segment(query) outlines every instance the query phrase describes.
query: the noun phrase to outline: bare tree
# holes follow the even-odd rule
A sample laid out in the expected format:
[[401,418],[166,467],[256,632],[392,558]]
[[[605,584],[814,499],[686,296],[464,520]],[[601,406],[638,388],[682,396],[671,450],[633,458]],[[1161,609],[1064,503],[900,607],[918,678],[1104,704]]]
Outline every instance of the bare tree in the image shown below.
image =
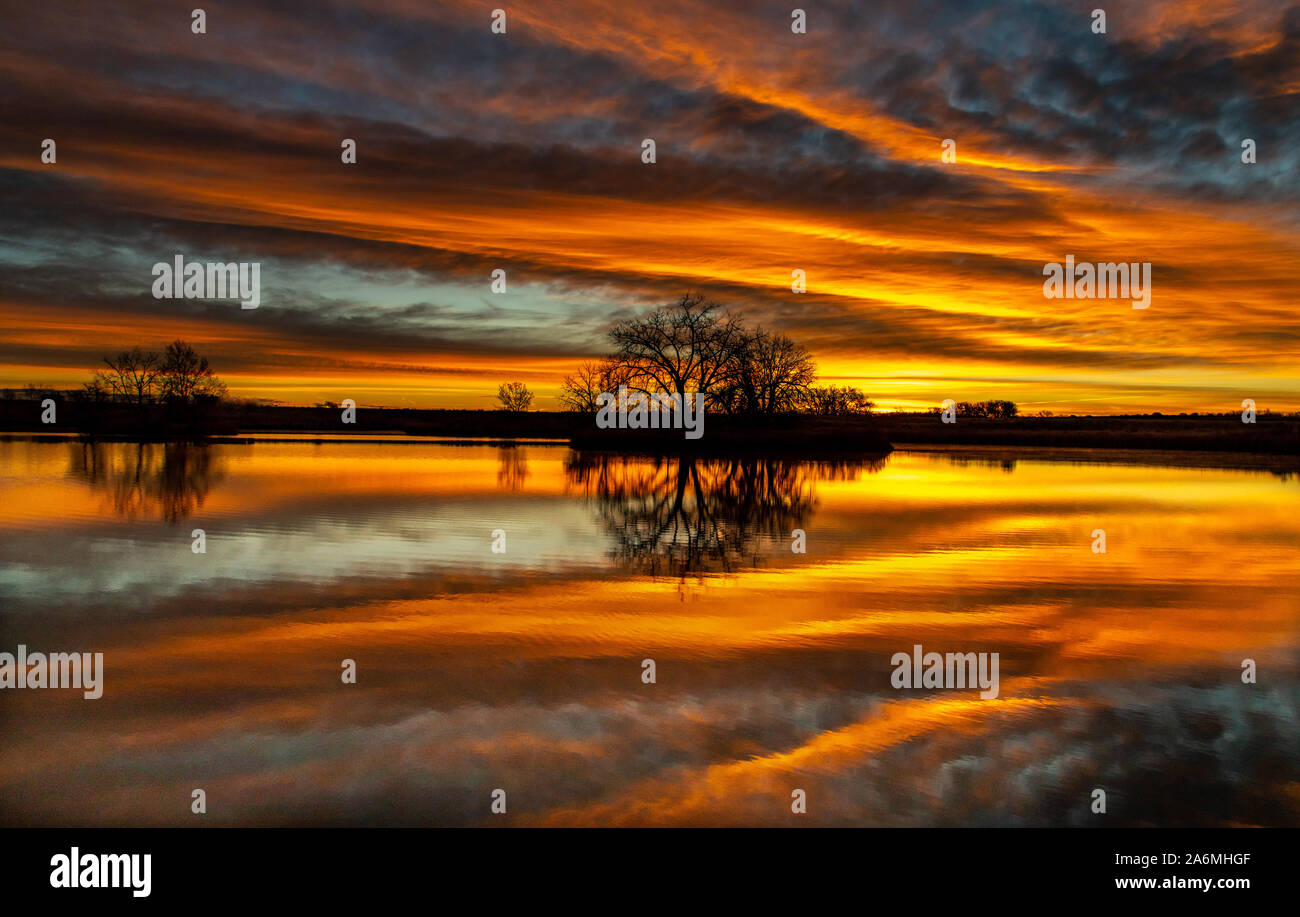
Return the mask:
[[84,383],[81,391],[76,396],[81,402],[100,404],[110,400],[111,393],[97,372],[91,381]]
[[528,411],[534,399],[534,394],[521,382],[512,382],[499,384],[498,399],[501,403],[501,409],[508,411]]
[[158,354],[151,352],[144,352],[137,346],[128,351],[123,351],[115,357],[104,357],[104,362],[108,367],[108,371],[100,370],[95,375],[92,385],[97,385],[117,399],[143,405],[156,400],[162,368],[162,361]]
[[815,363],[807,350],[784,334],[745,328],[742,318],[692,292],[646,316],[621,322],[609,332],[616,352],[602,363],[586,363],[562,382],[561,402],[568,410],[595,412],[600,392],[613,392],[622,384],[633,392],[679,394],[699,392],[710,409],[734,414],[769,415],[797,410],[807,402],[807,393],[815,379]]
[[741,319],[704,300],[702,294],[685,294],[676,304],[657,310],[646,317],[622,321],[609,332],[616,349],[613,361],[625,371],[628,389],[649,393],[665,392],[678,395],[693,390],[707,397],[720,386],[744,333]]
[[860,389],[847,386],[810,387],[804,394],[802,405],[806,412],[819,415],[834,416],[870,413],[874,405]]
[[805,400],[806,394],[816,377],[815,363],[807,351],[784,334],[773,334],[759,329],[743,336],[736,348],[725,375],[725,381],[716,400],[721,408],[733,413],[768,415],[793,411]]
[[161,361],[160,374],[160,393],[163,400],[188,402],[201,397],[219,398],[226,393],[226,385],[215,376],[207,358],[199,356],[190,344],[177,340],[168,345]]
[[606,359],[599,362],[584,362],[576,372],[564,377],[561,384],[560,403],[565,410],[586,413],[593,413],[599,410],[598,398],[603,393],[615,393],[621,384],[635,389],[634,378],[637,372],[613,359]]
[[606,387],[607,363],[583,362],[574,373],[565,376],[561,384],[560,403],[565,410],[574,412],[595,413],[598,409],[597,399],[600,394],[610,390]]

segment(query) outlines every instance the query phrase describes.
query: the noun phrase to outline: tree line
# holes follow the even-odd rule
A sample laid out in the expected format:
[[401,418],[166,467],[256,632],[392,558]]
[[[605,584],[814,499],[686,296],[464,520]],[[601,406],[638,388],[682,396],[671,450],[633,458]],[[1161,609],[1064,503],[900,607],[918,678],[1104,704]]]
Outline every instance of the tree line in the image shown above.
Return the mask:
[[[1019,412],[1018,406],[1014,402],[1007,400],[989,400],[980,402],[959,402],[955,404],[955,412],[957,416],[997,419],[1009,419],[1017,416]],[[942,408],[931,408],[929,413],[941,413]],[[1049,415],[1051,412],[1042,412]]]
[[586,362],[562,381],[560,403],[568,411],[592,413],[598,411],[597,397],[625,385],[630,393],[681,395],[688,392],[700,393],[707,410],[731,415],[764,416],[797,412],[830,415],[869,413],[874,405],[863,392],[853,387],[816,385],[816,365],[808,350],[784,334],[747,326],[742,317],[692,292],[644,317],[624,320],[608,331],[612,353],[600,361]]
[[151,404],[189,404],[218,401],[226,395],[227,387],[214,373],[207,358],[200,355],[185,341],[175,340],[161,353],[141,350],[139,346],[102,359],[107,369],[97,370],[90,381],[83,385],[83,395],[91,401],[128,403],[140,406]]

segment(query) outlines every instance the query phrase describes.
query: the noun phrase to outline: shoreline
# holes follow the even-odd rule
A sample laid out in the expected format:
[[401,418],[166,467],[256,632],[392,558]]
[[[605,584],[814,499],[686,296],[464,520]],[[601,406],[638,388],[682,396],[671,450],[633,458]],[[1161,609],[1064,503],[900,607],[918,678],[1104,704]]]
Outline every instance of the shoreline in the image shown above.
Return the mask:
[[[938,445],[926,443],[896,443],[895,451],[901,453],[937,453],[964,457],[971,461],[989,462],[1045,461],[1075,464],[1111,464],[1158,465],[1171,467],[1240,470],[1250,469],[1271,472],[1300,473],[1300,457],[1266,453],[1146,448],[1017,446],[955,445]],[[1105,455],[1100,461],[1097,455]]]
[[1135,415],[1024,417],[1001,420],[963,417],[944,425],[937,414],[793,415],[754,417],[709,414],[702,439],[688,440],[680,430],[597,430],[592,415],[563,412],[520,412],[357,407],[354,423],[343,424],[340,412],[332,407],[304,408],[229,403],[179,419],[151,406],[60,404],[57,425],[42,425],[38,404],[27,401],[0,402],[0,438],[79,438],[102,441],[180,441],[218,443],[284,442],[423,443],[518,445],[562,442],[580,450],[706,455],[774,455],[812,458],[826,454],[878,455],[896,448],[1013,450],[1013,457],[1027,457],[1043,450],[1079,450],[1179,454],[1199,453],[1266,457],[1265,465],[1300,466],[1300,415],[1261,414],[1249,425],[1236,413],[1212,415]]
[[1125,464],[1214,469],[1257,470],[1278,473],[1300,473],[1300,456],[1245,451],[1085,446],[994,445],[961,443],[896,442],[882,450],[834,448],[717,448],[709,450],[668,450],[649,448],[650,443],[632,448],[579,444],[564,438],[418,436],[401,433],[382,434],[317,431],[309,433],[278,434],[261,432],[203,437],[142,437],[126,434],[91,436],[73,432],[52,433],[0,432],[0,442],[69,443],[113,443],[215,445],[300,444],[316,445],[443,446],[516,448],[529,446],[564,447],[577,452],[666,457],[688,457],[704,459],[756,458],[821,460],[879,458],[892,452],[945,454],[957,460],[994,464],[1024,461],[1042,461],[1078,464]]

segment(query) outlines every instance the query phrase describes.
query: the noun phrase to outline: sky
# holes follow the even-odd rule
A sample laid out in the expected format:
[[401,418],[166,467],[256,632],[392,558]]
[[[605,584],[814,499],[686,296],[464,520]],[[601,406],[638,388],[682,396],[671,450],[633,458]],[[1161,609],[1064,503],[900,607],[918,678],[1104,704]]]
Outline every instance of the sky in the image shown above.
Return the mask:
[[[208,4],[204,34],[191,31],[196,0],[111,5],[53,0],[8,9],[0,50],[0,386],[79,386],[104,355],[135,345],[157,350],[181,337],[207,355],[234,395],[303,404],[352,398],[361,406],[493,408],[499,382],[523,380],[551,410],[563,374],[606,352],[608,327],[696,290],[761,326],[786,333],[812,351],[823,382],[859,386],[883,409],[923,409],[944,400],[1012,399],[1026,412],[1238,411],[1247,397],[1266,410],[1300,410],[1300,1],[1220,0],[804,3],[806,34],[792,32],[791,2],[535,2],[505,5],[505,34],[493,33],[493,3],[378,0]],[[188,261],[260,263],[261,302],[153,297],[153,265],[180,254]],[[1150,307],[1117,298],[1045,298],[1044,265],[1074,261],[1151,263]],[[342,140],[356,140],[356,163],[342,162]],[[44,139],[56,140],[56,162],[42,162]],[[643,140],[655,140],[655,163],[642,162]],[[506,292],[491,290],[494,270],[505,270]],[[1255,163],[1242,162],[1244,139],[1255,141]],[[794,270],[805,272],[806,292],[791,291]],[[1097,5],[1106,10],[1105,34],[1094,32]],[[955,162],[942,161],[946,139],[955,140]]]

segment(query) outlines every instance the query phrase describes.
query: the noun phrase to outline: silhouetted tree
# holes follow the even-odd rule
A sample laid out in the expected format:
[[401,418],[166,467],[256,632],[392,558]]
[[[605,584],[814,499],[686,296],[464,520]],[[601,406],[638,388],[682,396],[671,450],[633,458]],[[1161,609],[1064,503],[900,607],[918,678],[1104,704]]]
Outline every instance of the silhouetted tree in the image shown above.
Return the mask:
[[785,335],[758,329],[740,336],[724,374],[724,381],[714,399],[716,405],[729,413],[769,415],[794,411],[802,404],[816,375],[814,362],[806,350]]
[[91,401],[111,400],[128,402],[141,406],[161,401],[188,404],[201,400],[211,402],[224,397],[227,387],[214,373],[207,358],[199,355],[189,343],[178,340],[170,343],[162,355],[136,347],[102,360],[109,369],[97,371],[90,382],[83,386],[84,397]]
[[123,351],[115,357],[104,357],[103,361],[109,369],[97,371],[91,384],[99,391],[107,392],[114,399],[142,405],[155,401],[157,397],[161,371],[161,359],[157,353],[143,351],[137,346],[128,351]]
[[561,384],[560,403],[564,410],[585,413],[595,413],[599,408],[597,398],[601,393],[615,391],[617,387],[617,369],[610,360],[598,362],[585,362],[573,373],[565,376]]
[[622,321],[608,333],[616,351],[610,359],[626,376],[622,381],[634,392],[681,394],[695,391],[708,398],[723,384],[729,371],[733,369],[738,347],[743,343],[744,330],[740,319],[705,300],[702,294],[685,294],[674,304],[658,309],[646,317]]
[[961,402],[956,405],[956,413],[960,416],[977,417],[995,419],[1008,419],[1018,414],[1018,407],[1014,402],[1003,400],[989,400],[981,402]]
[[169,344],[161,358],[160,371],[160,395],[164,400],[188,403],[198,399],[218,399],[226,394],[226,385],[215,376],[207,358],[199,355],[189,343],[177,340]]
[[805,412],[826,416],[838,416],[870,413],[874,405],[860,389],[846,386],[826,386],[822,387],[810,387],[805,394],[803,405]]
[[633,393],[681,395],[690,392],[700,393],[709,409],[733,414],[770,415],[799,409],[815,377],[815,363],[807,351],[784,334],[745,328],[742,318],[705,299],[701,294],[688,293],[672,304],[660,308],[646,316],[618,323],[608,334],[615,352],[601,363],[586,363],[563,380],[560,401],[567,410],[596,412],[596,397],[624,385]]
[[501,404],[501,409],[509,411],[528,411],[535,397],[522,382],[512,382],[499,384],[498,399]]

